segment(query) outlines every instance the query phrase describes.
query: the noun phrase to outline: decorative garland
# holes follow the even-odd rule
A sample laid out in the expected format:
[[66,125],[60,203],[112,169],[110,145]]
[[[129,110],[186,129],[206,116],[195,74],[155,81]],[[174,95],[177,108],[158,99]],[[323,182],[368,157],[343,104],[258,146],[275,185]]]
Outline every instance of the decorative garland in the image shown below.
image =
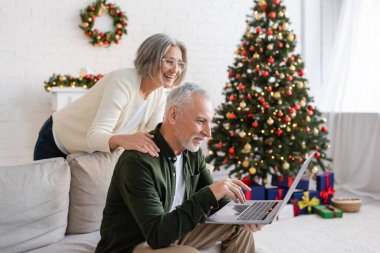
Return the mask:
[[[118,44],[123,34],[128,34],[126,29],[128,20],[125,14],[121,10],[120,8],[115,5],[110,3],[108,4],[105,2],[108,0],[97,0],[96,2],[89,6],[84,10],[82,10],[80,15],[82,20],[80,27],[90,39],[92,44],[103,47],[107,47],[114,43]],[[114,31],[101,32],[97,29],[93,29],[96,18],[101,16],[105,13],[108,13],[113,20]]]
[[62,88],[65,87],[80,88],[84,88],[88,89],[95,85],[97,81],[98,81],[104,76],[101,74],[95,75],[87,74],[83,76],[78,77],[74,77],[70,75],[66,75],[54,74],[49,78],[49,80],[44,82],[45,84],[45,90],[49,92],[51,91],[53,87],[58,87]]

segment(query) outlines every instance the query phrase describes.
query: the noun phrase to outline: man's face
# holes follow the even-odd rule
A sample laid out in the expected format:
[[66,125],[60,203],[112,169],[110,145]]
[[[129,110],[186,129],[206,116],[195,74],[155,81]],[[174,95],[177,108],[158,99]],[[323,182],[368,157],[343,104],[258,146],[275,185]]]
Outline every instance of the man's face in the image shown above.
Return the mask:
[[179,145],[184,149],[194,152],[198,151],[203,141],[207,138],[211,138],[211,127],[213,112],[213,108],[210,101],[206,99],[203,95],[198,93],[193,93],[191,102],[186,104],[184,109],[179,114],[178,118],[175,132],[175,136],[177,140]]

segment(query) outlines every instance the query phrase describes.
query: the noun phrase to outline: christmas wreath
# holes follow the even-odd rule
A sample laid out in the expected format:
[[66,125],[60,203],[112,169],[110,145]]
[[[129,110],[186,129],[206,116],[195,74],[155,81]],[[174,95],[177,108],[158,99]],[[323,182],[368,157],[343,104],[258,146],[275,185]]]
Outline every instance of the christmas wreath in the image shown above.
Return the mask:
[[[89,6],[84,10],[82,10],[80,15],[82,20],[80,27],[91,40],[90,42],[94,45],[105,47],[111,46],[109,45],[113,43],[118,44],[123,34],[128,34],[126,29],[127,25],[127,18],[125,14],[115,5],[110,3],[106,3],[107,0],[97,0],[96,2]],[[113,25],[115,29],[113,31],[101,32],[97,29],[93,29],[96,18],[101,16],[106,13],[108,13],[113,20]]]

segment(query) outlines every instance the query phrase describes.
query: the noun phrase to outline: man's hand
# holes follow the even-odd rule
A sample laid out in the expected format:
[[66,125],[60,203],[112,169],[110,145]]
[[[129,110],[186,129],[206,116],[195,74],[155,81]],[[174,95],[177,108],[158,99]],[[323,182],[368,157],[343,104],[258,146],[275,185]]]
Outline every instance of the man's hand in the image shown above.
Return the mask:
[[242,225],[243,229],[248,232],[256,232],[261,230],[263,226],[262,224],[244,224],[246,225]]
[[146,133],[139,132],[132,134],[128,135],[124,134],[118,135],[114,135],[110,138],[109,143],[110,149],[112,150],[118,147],[122,147],[126,150],[135,150],[143,153],[147,153],[154,157],[158,157],[159,156],[158,152],[160,151],[159,149],[152,139],[154,138],[154,136],[150,134]]
[[249,190],[250,192],[250,188],[245,184],[241,181],[237,179],[233,179],[227,178],[212,184],[209,186],[215,197],[218,201],[225,196],[231,197],[230,198],[236,203],[238,202],[243,203],[246,201],[245,196],[242,190],[242,189]]

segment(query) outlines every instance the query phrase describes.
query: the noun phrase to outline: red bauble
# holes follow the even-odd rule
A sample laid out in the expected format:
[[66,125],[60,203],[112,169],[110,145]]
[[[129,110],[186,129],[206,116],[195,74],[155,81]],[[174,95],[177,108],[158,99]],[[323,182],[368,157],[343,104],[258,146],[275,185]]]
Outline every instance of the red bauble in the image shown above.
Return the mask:
[[262,31],[261,27],[257,27],[256,29],[256,33],[261,33]]
[[301,164],[303,163],[303,159],[301,157],[297,159],[297,161],[300,165]]
[[291,118],[287,116],[285,116],[284,119],[285,122],[287,123],[291,121]]
[[109,4],[108,6],[111,10],[112,8],[113,10],[114,6],[113,4]]
[[232,119],[236,119],[236,115],[234,113],[230,113],[229,115],[229,119],[234,120]]
[[276,18],[276,12],[273,11],[268,14],[269,18],[273,18],[272,19]]
[[242,50],[241,55],[244,56],[246,55],[246,51],[244,50]]
[[274,63],[275,61],[275,60],[271,55],[268,59],[269,64],[270,63]]
[[234,148],[232,147],[230,148],[229,149],[229,154],[234,154]]
[[284,132],[280,129],[279,128],[276,132],[277,136],[281,136],[283,133]]
[[286,93],[288,96],[292,96],[293,92],[292,94],[292,91],[288,90],[290,91],[286,91],[288,92]]
[[255,72],[259,72],[260,70],[259,66],[256,66],[255,68]]
[[278,47],[281,48],[283,47],[283,43],[282,42],[278,42]]
[[117,30],[116,32],[119,36],[120,34],[121,36],[122,32],[121,30]]
[[292,57],[291,55],[289,59],[292,61],[296,60],[295,59],[294,55],[292,55]]
[[314,111],[315,109],[315,107],[311,105],[309,105],[308,108],[309,110]]
[[295,104],[297,105],[294,105],[294,109],[297,110],[299,110],[301,108],[299,104]]
[[256,121],[255,121],[252,123],[252,127],[256,128],[257,126],[258,128],[259,123]]
[[254,114],[250,113],[248,115],[247,113],[247,118],[253,118]]
[[91,11],[95,11],[95,7],[93,6],[92,6],[88,9]]
[[248,45],[248,42],[247,41],[243,41],[242,44],[243,48],[244,47]]
[[282,115],[284,114],[280,111],[276,114],[280,117],[284,116]]
[[293,80],[293,76],[289,75],[288,77],[287,75],[287,79],[288,81],[292,81]]
[[240,74],[236,74],[235,77],[235,79],[240,79],[241,75]]
[[292,114],[296,112],[296,109],[292,108],[290,108],[289,111],[290,114]]
[[268,103],[266,103],[262,106],[264,106],[264,109],[268,109],[270,107]]
[[219,144],[218,142],[216,146],[217,148],[218,149],[220,150],[221,148],[222,150],[223,144],[220,140]]
[[269,92],[273,91],[272,90],[272,88],[273,87],[269,86],[265,89]]
[[244,90],[245,88],[245,86],[241,83],[239,83],[238,88],[238,90]]
[[273,4],[278,5],[280,2],[280,0],[273,0]]
[[319,157],[320,159],[321,155],[319,152],[315,152],[314,157],[318,159]]
[[265,102],[265,98],[261,97],[260,96],[259,100],[263,105]]
[[228,72],[228,77],[231,77],[235,74],[231,71]]
[[231,137],[235,136],[235,132],[232,132],[231,130],[230,135]]
[[326,133],[328,130],[326,127],[321,127],[321,132]]
[[252,99],[251,95],[247,95],[247,99],[250,100]]
[[300,76],[303,76],[304,74],[304,70],[303,69],[299,69],[297,73],[299,77]]
[[262,76],[264,77],[268,77],[269,73],[269,72],[264,70],[263,72],[262,70]]
[[313,111],[312,110],[308,110],[308,112],[307,112],[309,116],[312,116],[313,115]]
[[254,51],[254,47],[252,46],[250,46],[249,49],[249,51]]
[[273,33],[274,32],[270,29],[268,29],[266,33],[268,35],[272,35]]
[[229,98],[229,101],[234,102],[236,99],[232,94]]

